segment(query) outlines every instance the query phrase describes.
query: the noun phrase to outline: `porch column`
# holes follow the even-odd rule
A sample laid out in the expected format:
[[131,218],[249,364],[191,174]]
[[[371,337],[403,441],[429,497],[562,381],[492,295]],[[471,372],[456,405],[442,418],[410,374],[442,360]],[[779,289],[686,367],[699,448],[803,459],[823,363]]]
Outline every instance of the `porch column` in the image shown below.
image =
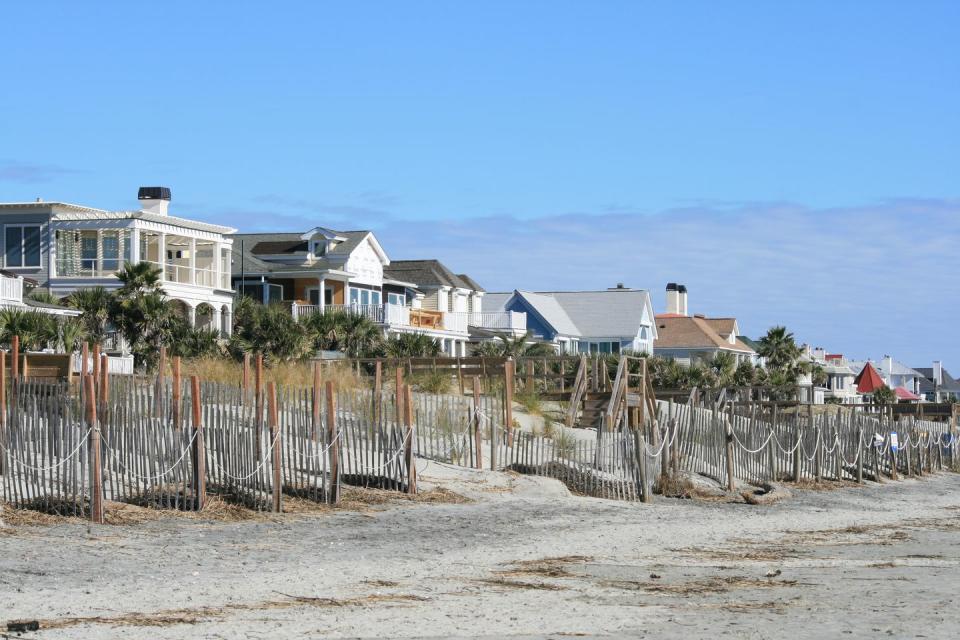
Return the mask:
[[47,244],[48,272],[48,290],[50,289],[49,280],[56,277],[56,231],[50,223],[47,227],[48,240]]
[[139,263],[142,259],[140,253],[140,230],[137,228],[132,228],[129,242],[131,243],[130,250],[130,261],[134,264]]
[[320,313],[324,313],[325,309],[325,277],[319,277],[318,280],[318,287],[319,291],[318,296],[318,308]]
[[466,352],[466,341],[461,341],[460,346],[460,351],[459,355],[462,357],[466,357],[467,353]]
[[158,252],[158,260],[161,271],[161,281],[167,281],[166,262],[166,233],[161,233],[159,237]]
[[222,326],[221,333],[226,337],[232,336],[232,307],[225,305],[222,314]]
[[188,279],[190,284],[197,284],[196,269],[196,238],[191,238],[190,243],[189,266],[189,277]]
[[187,316],[188,323],[190,327],[196,327],[196,305],[191,303],[187,303]]
[[222,268],[222,245],[219,243],[213,243],[213,288],[219,289],[222,288],[222,280],[221,276]]
[[441,353],[445,355],[448,353],[447,348],[447,341],[444,337],[439,339]]
[[218,304],[213,307],[211,319],[211,324],[210,328],[216,331],[218,335],[222,333],[222,321],[221,310]]

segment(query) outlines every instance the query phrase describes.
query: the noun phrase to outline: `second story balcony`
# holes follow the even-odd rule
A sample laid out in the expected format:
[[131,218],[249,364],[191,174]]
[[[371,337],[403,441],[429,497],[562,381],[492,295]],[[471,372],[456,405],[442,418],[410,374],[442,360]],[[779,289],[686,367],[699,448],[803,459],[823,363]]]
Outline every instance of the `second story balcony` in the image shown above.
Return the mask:
[[444,331],[462,334],[468,334],[471,327],[495,331],[511,332],[522,334],[526,332],[526,314],[515,312],[451,312],[412,308],[408,306],[385,303],[362,305],[357,304],[337,305],[305,305],[294,302],[292,306],[292,313],[298,319],[315,313],[341,311],[365,316],[375,323],[388,327],[422,329],[428,331]]

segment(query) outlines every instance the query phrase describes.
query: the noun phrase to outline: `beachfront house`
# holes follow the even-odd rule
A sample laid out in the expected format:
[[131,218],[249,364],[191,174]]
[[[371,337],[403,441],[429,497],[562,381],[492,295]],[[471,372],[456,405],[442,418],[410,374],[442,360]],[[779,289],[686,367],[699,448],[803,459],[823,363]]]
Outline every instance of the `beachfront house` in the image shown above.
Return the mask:
[[859,373],[864,370],[867,364],[871,364],[885,385],[891,388],[895,393],[898,401],[915,402],[920,400],[920,382],[923,377],[921,373],[886,354],[882,359],[876,361],[872,360],[862,361],[851,361],[850,366]]
[[398,261],[392,262],[373,232],[368,230],[342,231],[316,227],[303,232],[281,233],[248,233],[232,235],[236,254],[232,264],[233,284],[239,294],[249,296],[265,304],[273,302],[288,304],[296,318],[337,309],[366,316],[381,327],[385,334],[423,333],[438,341],[444,354],[451,356],[465,356],[471,321],[480,314],[483,290],[465,275],[457,276],[436,260]]
[[740,329],[735,317],[712,318],[699,314],[689,315],[688,302],[688,291],[684,284],[669,283],[666,288],[666,312],[656,316],[656,327],[657,337],[653,346],[655,353],[688,365],[695,362],[708,362],[718,353],[728,353],[734,356],[736,362],[756,362],[758,357],[756,351],[745,343],[740,337]]
[[502,293],[487,293],[485,303],[488,309],[504,313],[526,314],[526,325],[534,339],[554,344],[559,353],[620,353],[625,351],[653,353],[656,334],[652,304],[648,291],[629,288],[621,284],[612,289],[590,291],[561,291],[533,292],[518,290]]
[[922,375],[919,381],[919,395],[929,402],[960,402],[960,380],[955,379],[942,365],[941,361],[934,361],[932,367],[920,367],[913,369]]
[[229,268],[231,251],[230,228],[169,215],[170,189],[163,187],[143,187],[138,192],[139,207],[132,210],[113,211],[67,203],[45,201],[0,203],[0,225],[2,229],[2,263],[5,270],[34,282],[56,296],[63,297],[77,290],[97,286],[113,290],[121,285],[116,276],[126,262],[148,262],[160,267],[163,291],[193,325],[217,329],[229,335],[233,302]]

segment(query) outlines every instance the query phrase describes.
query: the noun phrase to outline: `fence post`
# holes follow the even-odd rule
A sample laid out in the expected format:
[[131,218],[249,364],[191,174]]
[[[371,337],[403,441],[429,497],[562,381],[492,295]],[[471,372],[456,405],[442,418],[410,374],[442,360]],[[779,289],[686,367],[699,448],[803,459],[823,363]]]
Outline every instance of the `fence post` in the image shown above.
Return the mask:
[[808,407],[808,412],[814,432],[816,445],[815,446],[815,482],[818,483],[822,481],[822,455],[824,444],[822,438],[822,426],[816,422],[813,410],[813,406],[811,403]]
[[404,419],[405,429],[405,456],[408,473],[407,494],[417,494],[417,482],[416,467],[414,455],[414,448],[415,428],[413,422],[412,389],[411,385],[405,385]]
[[863,484],[863,458],[864,454],[863,447],[863,431],[862,426],[858,426],[857,433],[858,439],[856,480],[858,484]]
[[[891,480],[897,480],[899,473],[897,467],[897,452],[894,450],[892,433],[888,421],[887,438],[889,441],[889,455],[891,470]],[[900,445],[899,437],[898,440],[898,449]]]
[[84,384],[86,403],[86,417],[90,433],[88,442],[89,446],[89,465],[91,477],[91,494],[90,498],[91,510],[90,517],[91,521],[97,524],[104,524],[104,517],[102,495],[102,468],[100,444],[100,432],[97,420],[96,398],[94,380],[92,375],[86,374],[84,378]]
[[735,489],[734,464],[734,457],[733,428],[730,420],[724,413],[723,418],[725,425],[725,447],[726,457],[727,485],[728,491],[733,492]]
[[480,379],[474,375],[473,380],[473,415],[472,417],[476,455],[475,458],[475,469],[482,469],[482,436],[480,428]]
[[[513,419],[512,406],[514,395],[514,380],[515,370],[514,372],[515,363],[512,357],[508,357],[504,363],[505,390],[504,397],[504,411],[505,427],[510,439],[509,441],[512,445],[513,430]],[[494,421],[491,420],[491,426]]]
[[323,392],[321,366],[320,363],[314,363],[312,391],[311,399],[312,403],[311,410],[311,438],[315,443],[318,438],[318,434],[321,424],[321,415],[323,400]]
[[380,359],[376,360],[374,370],[374,387],[373,408],[374,418],[373,422],[377,425],[381,424],[382,418],[382,363]]
[[250,366],[250,361],[251,359],[250,354],[245,352],[243,355],[241,386],[242,391],[241,400],[241,404],[246,403],[249,390]]
[[280,428],[278,419],[277,398],[275,382],[271,381],[267,384],[268,423],[270,440],[272,444],[272,494],[273,512],[278,513],[282,512],[282,446],[279,432]]
[[325,383],[326,393],[326,404],[330,482],[328,489],[328,501],[332,504],[339,503],[340,491],[339,458],[340,444],[336,416],[336,400],[334,382],[329,380]]
[[402,408],[403,404],[403,399],[402,390],[404,377],[404,373],[401,365],[399,361],[395,374],[395,423],[399,426],[402,420],[403,414]]
[[95,389],[100,385],[100,374],[101,364],[100,359],[101,351],[101,347],[100,343],[94,343],[92,353],[92,370]]
[[206,500],[206,471],[205,466],[206,458],[201,409],[201,389],[199,377],[194,375],[191,379],[191,390],[193,437],[192,449],[193,465],[193,485],[195,494],[197,510],[203,510]]
[[178,430],[181,428],[182,416],[182,390],[181,367],[181,360],[180,356],[175,356],[172,361],[172,413],[174,429]]
[[[161,399],[163,388],[163,381],[166,373],[167,359],[167,352],[165,346],[161,346],[156,377],[154,384],[153,409],[154,416],[161,417],[162,413],[162,406]],[[85,361],[85,355],[82,359]],[[84,347],[87,345],[84,342]]]
[[14,389],[19,385],[20,366],[19,362],[20,346],[20,339],[19,335],[13,335],[11,341],[11,384]]
[[101,359],[100,376],[101,374],[99,396],[100,394],[100,414],[99,419],[101,423],[108,420],[109,394],[109,373],[108,368],[109,356],[102,354]]
[[643,503],[648,503],[652,502],[651,487],[648,479],[647,466],[646,445],[642,430],[638,429],[633,431],[635,456],[638,467],[638,472],[640,480],[641,499]]

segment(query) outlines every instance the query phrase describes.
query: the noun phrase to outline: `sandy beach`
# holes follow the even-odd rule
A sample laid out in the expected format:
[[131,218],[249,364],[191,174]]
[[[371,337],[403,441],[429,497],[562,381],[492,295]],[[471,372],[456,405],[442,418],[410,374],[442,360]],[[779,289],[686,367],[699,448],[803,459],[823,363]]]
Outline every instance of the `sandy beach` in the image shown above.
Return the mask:
[[652,505],[573,497],[555,480],[447,468],[429,463],[420,474],[424,492],[441,485],[469,501],[451,500],[447,493],[434,502],[393,501],[360,509],[223,522],[168,516],[132,525],[89,526],[76,521],[36,526],[14,525],[0,530],[0,574],[3,620],[38,619],[44,629],[23,637],[98,638],[458,637],[512,638],[619,637],[697,638],[956,637],[960,620],[953,593],[960,587],[960,475],[944,474],[886,484],[830,490],[798,490],[784,503],[766,507],[658,498]]

